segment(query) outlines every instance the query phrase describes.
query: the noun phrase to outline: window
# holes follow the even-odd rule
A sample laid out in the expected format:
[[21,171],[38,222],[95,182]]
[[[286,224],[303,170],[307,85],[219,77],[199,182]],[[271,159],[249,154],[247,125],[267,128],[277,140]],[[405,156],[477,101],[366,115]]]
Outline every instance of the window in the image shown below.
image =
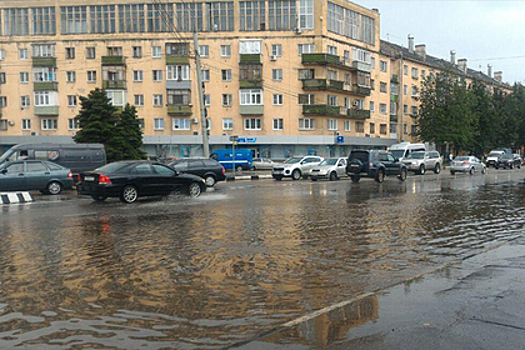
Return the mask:
[[299,69],[298,74],[298,79],[301,80],[305,80],[314,79],[315,77],[315,70],[313,69]]
[[205,126],[206,130],[211,130],[211,126],[212,122],[210,118],[206,118],[205,121]]
[[356,132],[361,133],[365,132],[364,131],[364,123],[362,122],[356,122],[355,125]]
[[371,69],[375,69],[375,67],[376,59],[373,57],[371,57],[371,63],[370,61],[371,65]]
[[315,53],[315,44],[298,44],[298,53],[299,55],[311,53]]
[[55,45],[53,44],[33,44],[32,47],[32,57],[54,57],[55,55]]
[[144,106],[144,95],[140,94],[136,95],[134,95],[134,105],[137,106]]
[[14,36],[16,35],[21,36],[25,36],[29,35],[29,8],[7,8],[3,10],[4,18],[3,16],[4,26],[4,35],[9,36]]
[[90,83],[96,83],[97,79],[97,72],[95,71],[87,71],[87,82]]
[[346,50],[344,50],[344,54],[343,57],[345,62],[351,62],[351,60],[350,51]]
[[283,70],[281,69],[272,69],[272,80],[277,81],[282,81],[283,77]]
[[337,55],[337,47],[330,45],[328,45],[327,48],[327,53],[333,55]]
[[155,118],[154,121],[154,130],[164,130],[164,119],[162,118]]
[[337,120],[335,119],[328,119],[327,122],[327,129],[331,131],[336,131],[338,129],[337,124]]
[[20,49],[19,50],[19,60],[28,60],[28,49],[24,48]]
[[411,116],[417,116],[418,113],[417,106],[411,106]]
[[383,103],[381,103],[380,106],[380,114],[387,114],[387,105]]
[[357,73],[357,85],[359,86],[368,87],[372,86],[369,84],[371,84],[370,73],[367,73],[359,71]]
[[404,65],[404,75],[407,76],[408,74],[408,72],[409,70],[407,65]]
[[56,75],[55,68],[53,67],[35,67],[34,69],[33,67],[34,81],[37,82],[45,82],[56,81]]
[[416,68],[412,68],[411,72],[412,74],[412,78],[414,79],[418,79],[418,69]]
[[260,89],[247,89],[245,90],[240,90],[240,105],[262,105],[263,103],[263,91]]
[[191,91],[189,90],[180,90],[182,89],[173,90],[169,89],[171,90],[167,90],[167,94],[168,102],[169,105],[189,105],[191,100]]
[[90,33],[116,33],[115,10],[115,5],[95,5],[89,6],[90,12]]
[[273,120],[273,130],[283,130],[283,118],[276,118],[274,119]]
[[145,120],[142,118],[138,118],[137,121],[138,119],[139,126],[141,130],[144,130],[145,128]]
[[404,115],[408,115],[408,105],[405,104],[403,107],[403,113]]
[[84,34],[88,32],[87,15],[87,6],[60,6],[61,14],[61,34]]
[[42,119],[41,124],[41,129],[44,130],[56,130],[57,128],[57,119]]
[[296,26],[296,0],[282,0],[280,1],[268,1],[268,29],[274,31],[279,31],[294,30]]
[[66,59],[75,59],[75,48],[69,47],[67,48],[66,49]]
[[273,94],[273,105],[283,105],[283,95],[281,94]]
[[371,90],[375,90],[375,80],[371,79],[370,82],[371,86],[370,84]]
[[338,80],[338,73],[337,71],[328,69],[326,72],[328,81],[329,80]]
[[210,106],[211,104],[211,95],[209,94],[204,94],[203,97],[205,106]]
[[161,46],[152,46],[152,57],[155,58],[161,58],[162,54],[162,50]]
[[404,134],[408,134],[408,124],[404,123],[406,124],[403,124],[403,132]]
[[124,90],[106,90],[107,97],[110,99],[110,103],[114,106],[125,106],[127,102],[127,92]]
[[248,118],[244,120],[245,130],[261,130],[261,118]]
[[314,29],[314,0],[299,0],[299,27],[302,29]]
[[426,78],[426,72],[427,71],[423,70],[421,72],[421,78],[424,79]]
[[232,79],[232,73],[231,69],[227,69],[225,70],[221,70],[221,73],[222,81],[231,81]]
[[181,32],[199,32],[203,31],[203,3],[176,3],[176,9],[177,29]]
[[345,120],[344,123],[344,131],[346,132],[350,132],[351,130],[351,121],[349,120]]
[[20,96],[21,106],[21,108],[26,108],[30,107],[30,97],[28,96]]
[[153,97],[153,106],[159,107],[163,106],[163,95],[159,94],[154,94]]
[[153,70],[152,73],[153,81],[156,82],[161,82],[162,80],[162,71],[160,70]]
[[173,130],[190,130],[190,119],[173,119]]
[[77,96],[75,95],[68,95],[67,98],[67,104],[69,107],[73,107],[77,106]]
[[408,93],[408,86],[406,85],[403,86],[404,95],[407,95]]
[[189,65],[167,65],[166,68],[166,79],[169,80],[179,80],[177,81],[186,80],[190,80],[190,72]]
[[299,130],[314,130],[315,128],[315,120],[311,118],[299,118]]
[[242,31],[252,31],[265,30],[266,26],[265,19],[265,1],[240,1],[239,4],[240,15],[239,13],[240,29]]
[[209,81],[210,79],[210,70],[201,70],[201,75],[202,81]]
[[298,97],[298,104],[301,105],[314,105],[315,103],[315,95],[313,94],[300,94]]
[[221,51],[221,57],[231,57],[231,46],[229,45],[221,45],[220,49]]
[[351,106],[351,102],[350,98],[346,97],[344,99],[344,107],[346,108],[350,108]]
[[68,121],[68,130],[78,130],[79,128],[79,123],[77,119],[75,118],[69,118]]
[[222,105],[225,106],[232,106],[232,94],[222,94]]
[[31,128],[31,120],[29,119],[22,119],[21,126],[22,130],[30,130]]
[[138,82],[142,82],[143,80],[143,71],[141,70],[133,70],[133,81]]
[[52,106],[56,105],[56,94],[55,92],[45,91],[38,91],[34,93],[34,105],[37,106]]
[[375,134],[375,123],[370,123],[369,126],[370,130],[370,134]]
[[142,58],[142,47],[140,46],[135,46],[133,47],[132,48],[132,54],[133,58]]
[[380,124],[380,134],[385,135],[387,134],[387,125],[385,124]]
[[369,106],[370,112],[374,112],[375,110],[375,103],[374,101],[370,101],[370,105]]
[[413,85],[411,88],[411,96],[414,97],[418,97],[418,90],[417,86]]
[[387,93],[387,83],[385,82],[380,82],[380,92],[383,93]]
[[207,45],[199,45],[199,55],[204,58],[209,57],[209,46]]
[[387,62],[381,60],[380,63],[380,71],[383,72],[387,72],[388,66]]
[[241,55],[244,54],[261,54],[261,41],[259,40],[241,40],[239,43],[239,52]]
[[145,32],[145,13],[143,4],[133,4],[131,5],[118,5],[119,17],[119,33],[141,33]]
[[417,125],[411,125],[411,133],[412,135],[416,135],[417,133]]
[[4,120],[0,120],[0,130],[4,131],[8,129],[8,120],[2,119]]
[[273,44],[271,47],[271,51],[273,56],[277,56],[278,57],[282,56],[282,45],[280,44]]
[[364,100],[360,99],[355,99],[354,102],[355,108],[359,110],[363,110],[364,108]]
[[76,72],[74,71],[66,71],[66,82],[71,83],[77,82],[76,81]]
[[0,107],[6,107],[7,105],[7,97],[5,96],[0,96]]
[[87,47],[86,50],[86,59],[95,59],[96,57],[96,48],[94,47]]
[[337,96],[331,95],[327,95],[327,101],[329,106],[337,106],[338,104],[338,100]]
[[229,118],[223,118],[223,130],[233,130],[233,119]]
[[206,27],[207,31],[234,31],[234,6],[233,1],[218,1],[216,2],[210,2],[206,3],[206,13],[207,25]]
[[5,84],[6,82],[6,73],[4,72],[0,72],[0,84]]

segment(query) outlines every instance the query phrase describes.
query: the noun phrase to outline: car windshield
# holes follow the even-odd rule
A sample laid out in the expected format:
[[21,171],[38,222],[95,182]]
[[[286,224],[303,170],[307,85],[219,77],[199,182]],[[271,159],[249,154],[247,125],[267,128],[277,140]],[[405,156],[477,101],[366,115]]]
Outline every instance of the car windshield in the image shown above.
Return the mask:
[[0,156],[0,163],[4,162],[5,161],[14,154],[11,150],[9,150],[7,151]]
[[119,171],[125,167],[129,165],[129,163],[125,162],[120,162],[116,163],[113,163],[105,165],[94,170],[97,172],[109,174],[114,173]]
[[357,159],[364,163],[364,162],[368,162],[369,153],[366,151],[352,151],[350,155],[350,160],[354,160]]
[[409,159],[424,159],[424,155],[426,154],[422,153],[419,153],[415,152],[417,153],[412,153],[406,158]]
[[459,156],[461,157],[457,157],[453,160],[458,161],[468,161],[470,160],[469,157],[463,156]]
[[334,159],[327,159],[320,163],[320,166],[327,165],[336,165],[338,160],[337,158],[332,158]]
[[503,154],[502,153],[502,152],[491,152],[489,155],[489,157],[498,157]]
[[288,164],[294,164],[300,162],[302,158],[292,158],[287,160],[283,163]]
[[501,155],[499,158],[503,160],[507,160],[512,159],[515,157],[512,155],[504,154],[506,155]]
[[405,151],[406,150],[391,150],[391,153],[398,159],[403,158]]

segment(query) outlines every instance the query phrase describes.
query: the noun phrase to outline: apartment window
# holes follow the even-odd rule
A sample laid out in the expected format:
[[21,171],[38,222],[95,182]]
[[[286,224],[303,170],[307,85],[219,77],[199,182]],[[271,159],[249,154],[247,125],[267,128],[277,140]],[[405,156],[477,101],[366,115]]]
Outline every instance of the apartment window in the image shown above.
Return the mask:
[[[0,61],[5,60],[5,51],[4,49],[0,49]],[[0,29],[1,31],[1,26]]]
[[84,34],[88,32],[87,13],[87,6],[60,6],[61,14],[61,34]]
[[327,79],[330,80],[338,80],[338,75],[337,71],[331,70],[327,70],[326,75],[327,73]]
[[145,13],[143,4],[133,4],[131,5],[118,5],[119,15],[119,33],[141,33],[145,32]]
[[338,101],[337,96],[332,95],[328,95],[327,97],[328,105],[331,106],[336,106],[338,105]]
[[87,47],[86,50],[86,59],[95,59],[96,57],[96,48],[94,47]]
[[0,84],[5,84],[6,82],[6,73],[4,72],[0,72]]
[[138,58],[136,59],[142,58],[142,47],[140,46],[134,46],[132,49],[132,54],[133,58]]
[[159,107],[163,106],[163,95],[159,94],[154,94],[153,97],[153,106]]
[[370,82],[370,84],[371,90],[375,90],[375,80],[371,79]]
[[0,107],[6,107],[7,105],[7,97],[5,96],[0,96]]
[[365,132],[364,131],[364,123],[362,122],[356,122],[355,125],[356,132],[361,133]]
[[337,55],[337,47],[331,45],[327,45],[327,53],[333,55]]
[[262,105],[263,103],[263,91],[260,89],[247,89],[245,90],[240,90],[240,105]]
[[298,44],[298,53],[299,55],[311,53],[315,53],[315,44]]
[[411,115],[413,116],[417,116],[418,113],[417,106],[411,106]]
[[209,46],[207,45],[199,45],[199,55],[204,58],[209,57]]
[[283,70],[281,69],[272,69],[272,80],[277,81],[282,81],[283,77]]
[[385,124],[380,124],[380,134],[385,135],[387,134],[387,125]]
[[28,60],[28,49],[24,48],[20,49],[19,50],[19,60]]
[[344,131],[346,132],[350,132],[351,130],[351,121],[349,120],[345,120],[344,123]]
[[24,130],[31,130],[31,120],[29,119],[22,119],[21,126],[23,131]]
[[332,131],[336,131],[338,128],[337,124],[337,120],[335,119],[328,119],[327,122],[328,125],[327,126],[328,130]]
[[421,78],[424,79],[426,78],[426,72],[427,71],[423,70],[421,72]]
[[38,91],[34,93],[34,105],[37,106],[50,106],[55,105],[55,100],[56,96],[55,93],[54,93],[47,91]]
[[408,134],[408,124],[404,123],[406,124],[403,124],[403,132],[404,134]]
[[234,6],[233,1],[218,1],[216,2],[206,2],[206,13],[207,25],[206,27],[207,31],[234,31]]
[[21,104],[21,108],[26,108],[30,107],[30,97],[28,96],[21,96],[20,98]]
[[261,124],[262,126],[261,118],[248,118],[244,120],[245,131],[246,130],[261,130]]
[[283,95],[281,94],[273,94],[273,105],[283,105]]
[[273,130],[283,130],[283,126],[284,122],[283,118],[276,118],[274,119],[273,120]]
[[408,106],[405,104],[403,107],[403,113],[404,115],[408,115]]
[[178,31],[183,32],[192,32],[196,31],[199,32],[203,31],[203,3],[176,3],[176,19],[177,27]]
[[380,63],[380,71],[383,72],[387,72],[388,66],[387,62],[381,60]]
[[369,87],[371,86],[371,78],[369,73],[358,71],[357,74],[357,84],[358,86]]
[[266,29],[265,14],[265,1],[240,1],[239,4],[240,14],[239,12],[240,30],[243,31],[253,31],[264,30]]
[[354,101],[354,105],[356,109],[361,110],[365,109],[364,108],[364,100],[360,99],[355,99]]
[[190,69],[189,65],[167,65],[166,68],[166,79],[169,80],[174,80],[183,81],[190,80]]
[[387,93],[387,83],[385,82],[380,82],[380,92],[383,93]]
[[66,48],[66,59],[75,59],[75,48],[73,47],[70,47]]
[[232,73],[231,69],[227,69],[225,70],[221,70],[222,81],[231,81],[232,79]]
[[299,94],[298,99],[298,104],[301,105],[314,105],[315,103],[315,94]]
[[116,33],[115,10],[115,5],[94,5],[89,7],[90,11],[90,33]]
[[78,130],[79,128],[79,123],[77,119],[75,118],[69,118],[68,121],[68,130]]
[[155,118],[154,121],[154,130],[160,131],[158,130],[164,130],[164,119],[162,118]]
[[144,106],[144,95],[140,94],[136,95],[134,95],[134,105],[137,106]]
[[222,94],[222,105],[225,106],[232,106],[232,94]]
[[37,68],[33,68],[34,80],[36,82],[45,82],[56,81],[56,75],[55,68],[53,67],[35,67]]
[[4,120],[0,120],[0,130],[4,131],[8,129],[8,120],[2,119]]
[[211,130],[211,128],[212,122],[210,118],[206,118],[205,121],[205,126],[206,130]]
[[411,133],[412,135],[416,135],[417,133],[417,125],[411,125]]
[[57,120],[58,119],[42,119],[41,124],[41,129],[44,130],[56,130],[58,125]]
[[351,57],[350,52],[349,50],[344,50],[343,58],[345,62],[349,62],[351,61]]
[[370,60],[371,66],[371,68],[372,70],[376,68],[375,67],[376,59],[373,57],[371,57],[371,62]]
[[412,71],[412,78],[414,79],[418,79],[418,69],[416,68],[412,68],[411,73]]
[[413,97],[417,97],[418,95],[418,90],[417,86],[413,85],[411,88],[411,96]]
[[315,120],[312,118],[299,118],[299,130],[314,130],[315,128]]
[[53,44],[33,44],[32,47],[32,57],[54,57],[55,55],[55,45]]
[[210,79],[210,70],[201,70],[201,75],[202,81],[209,81]]
[[408,93],[408,86],[406,85],[403,86],[404,95],[407,95]]
[[409,70],[407,65],[404,65],[404,75],[407,76],[408,74],[408,72]]
[[155,58],[161,58],[162,54],[162,50],[161,46],[152,46],[152,57]]
[[143,71],[141,70],[133,70],[133,81],[138,82],[142,82],[143,80]]
[[169,105],[189,105],[191,100],[191,91],[189,90],[182,90],[176,89],[178,90],[167,90],[167,94],[168,102]]
[[274,56],[278,57],[282,56],[282,45],[280,44],[273,44],[271,47],[272,56]]
[[162,80],[162,71],[160,70],[153,70],[152,73],[153,81],[156,82],[161,82]]
[[138,118],[137,121],[138,119],[139,126],[141,130],[144,130],[145,128],[145,120],[142,118]]
[[229,45],[221,45],[220,49],[221,51],[221,57],[231,57],[231,46]]
[[314,79],[315,77],[315,69],[299,69],[298,74],[298,79],[301,80],[305,80]]
[[90,83],[96,83],[97,79],[97,72],[95,71],[87,71],[87,82]]
[[274,31],[280,31],[293,30],[296,26],[296,16],[297,18],[296,1],[294,0],[283,0],[281,1],[268,1],[268,29]]
[[370,134],[375,134],[375,123],[370,123],[369,126],[370,130]]
[[107,97],[109,98],[110,102],[113,106],[125,106],[127,102],[127,92],[124,90],[106,90]]
[[314,0],[299,0],[299,27],[302,29],[314,29]]
[[223,118],[223,130],[233,130],[233,119],[229,118]]
[[385,104],[381,103],[380,106],[380,114],[387,114],[387,104]]
[[75,95],[68,95],[67,98],[67,106],[72,107],[78,106],[77,105],[77,96]]
[[74,71],[66,71],[66,82],[71,83],[77,82],[76,81],[76,72]]
[[9,36],[25,36],[29,35],[29,8],[7,8],[3,10],[4,15],[3,19],[4,29],[4,35]]

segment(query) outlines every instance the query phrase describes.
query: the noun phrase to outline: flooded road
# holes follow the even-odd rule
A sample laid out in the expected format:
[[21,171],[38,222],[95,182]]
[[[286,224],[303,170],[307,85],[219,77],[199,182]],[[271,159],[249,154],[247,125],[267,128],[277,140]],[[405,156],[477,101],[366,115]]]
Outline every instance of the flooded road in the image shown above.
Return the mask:
[[361,294],[391,285],[439,264],[476,253],[480,250],[522,235],[525,225],[525,172],[499,171],[483,176],[429,177],[411,177],[405,184],[391,178],[380,185],[368,180],[355,185],[350,182],[266,181],[227,185],[196,200],[174,197],[167,200],[141,200],[137,205],[126,206],[115,200],[102,203],[79,199],[54,202],[38,201],[30,205],[0,207],[0,348],[49,349],[217,349],[247,338],[304,314]]

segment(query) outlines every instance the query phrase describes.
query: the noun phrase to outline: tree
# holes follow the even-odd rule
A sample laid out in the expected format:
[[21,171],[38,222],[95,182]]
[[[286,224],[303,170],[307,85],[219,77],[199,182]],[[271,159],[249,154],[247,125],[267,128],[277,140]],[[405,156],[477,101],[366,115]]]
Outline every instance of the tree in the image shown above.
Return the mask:
[[119,155],[121,160],[146,159],[146,154],[142,149],[143,143],[142,139],[143,133],[137,115],[137,111],[135,107],[127,104],[120,115],[119,121],[117,123],[118,137],[122,139],[119,143],[122,144]]

